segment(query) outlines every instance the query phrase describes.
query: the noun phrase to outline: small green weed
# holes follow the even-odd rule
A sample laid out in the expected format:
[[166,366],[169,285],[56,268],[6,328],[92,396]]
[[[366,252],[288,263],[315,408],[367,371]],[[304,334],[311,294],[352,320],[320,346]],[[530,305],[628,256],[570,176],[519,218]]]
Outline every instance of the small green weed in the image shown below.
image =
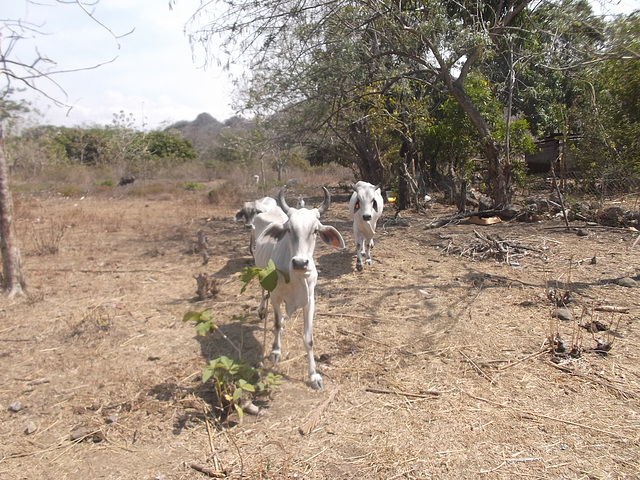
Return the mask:
[[[252,402],[242,402],[243,395],[248,395],[253,398],[267,393],[270,388],[280,385],[281,376],[255,368],[241,360],[235,361],[226,356],[221,356],[211,360],[203,369],[202,382],[212,381],[214,386],[218,403],[217,407],[224,416],[235,410],[239,417],[243,416],[242,404]],[[214,323],[212,313],[206,311],[191,311],[184,314],[183,321],[195,321],[194,328],[199,336],[205,336],[212,333],[216,330],[233,346],[240,357],[241,351]],[[248,316],[234,316],[232,320],[245,321]]]
[[107,180],[97,181],[95,181],[94,180],[93,185],[98,186],[108,187],[112,187],[115,185],[113,180],[109,179],[105,179]]
[[208,365],[204,367],[202,381],[204,383],[211,379],[213,383],[219,403],[218,407],[227,415],[232,407],[241,418],[244,413],[240,405],[243,395],[248,394],[253,397],[266,393],[270,388],[281,385],[281,375],[275,375],[271,372],[266,373],[249,365],[242,360],[235,361],[225,356],[221,356],[210,361]]
[[191,191],[196,191],[203,190],[205,186],[201,183],[193,182],[185,182],[183,186],[184,189]]

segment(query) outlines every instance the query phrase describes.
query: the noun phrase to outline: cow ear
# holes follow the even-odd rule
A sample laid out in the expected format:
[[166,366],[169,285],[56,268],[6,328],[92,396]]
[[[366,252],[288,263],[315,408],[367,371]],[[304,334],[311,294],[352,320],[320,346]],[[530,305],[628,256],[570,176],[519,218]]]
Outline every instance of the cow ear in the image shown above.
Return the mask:
[[344,238],[340,234],[334,227],[330,226],[322,226],[318,231],[323,242],[328,245],[341,249],[345,248]]
[[288,230],[283,224],[277,223],[273,223],[263,232],[262,236],[266,238],[270,237],[276,240],[280,240],[287,234]]

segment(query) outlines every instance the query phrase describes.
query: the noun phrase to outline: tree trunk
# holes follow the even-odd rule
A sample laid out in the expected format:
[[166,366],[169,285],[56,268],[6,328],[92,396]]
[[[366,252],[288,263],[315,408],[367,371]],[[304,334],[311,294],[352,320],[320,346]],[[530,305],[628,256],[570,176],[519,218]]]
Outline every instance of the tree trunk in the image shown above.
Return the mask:
[[356,162],[361,175],[361,179],[375,185],[384,183],[384,168],[380,160],[380,157],[376,145],[372,145],[372,141],[362,122],[353,122],[349,128],[349,136],[356,153]]
[[485,154],[488,166],[489,182],[489,195],[494,200],[496,210],[504,207],[511,201],[511,169],[510,165],[501,163],[500,154],[500,148],[498,143],[492,136],[490,128],[480,112],[468,96],[461,85],[457,83],[447,83],[450,92],[463,109],[468,115],[483,140]]
[[20,256],[17,238],[13,225],[13,207],[11,193],[9,171],[4,146],[4,138],[3,131],[0,127],[0,237],[0,250],[2,258],[4,283],[4,287],[8,292],[9,299],[17,295],[24,296],[24,283],[22,275]]

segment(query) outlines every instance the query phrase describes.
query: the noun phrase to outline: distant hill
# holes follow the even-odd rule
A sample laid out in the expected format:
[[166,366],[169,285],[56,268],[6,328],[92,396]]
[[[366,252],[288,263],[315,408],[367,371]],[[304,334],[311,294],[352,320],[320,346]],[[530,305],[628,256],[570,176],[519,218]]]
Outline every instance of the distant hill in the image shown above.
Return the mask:
[[216,120],[213,116],[208,113],[200,113],[193,121],[182,120],[174,123],[166,128],[166,130],[177,130],[183,133],[185,137],[191,141],[198,154],[202,156],[211,151],[218,141],[221,131],[225,128],[237,129],[242,130],[248,129],[251,125],[250,121],[238,116],[231,117],[223,122]]

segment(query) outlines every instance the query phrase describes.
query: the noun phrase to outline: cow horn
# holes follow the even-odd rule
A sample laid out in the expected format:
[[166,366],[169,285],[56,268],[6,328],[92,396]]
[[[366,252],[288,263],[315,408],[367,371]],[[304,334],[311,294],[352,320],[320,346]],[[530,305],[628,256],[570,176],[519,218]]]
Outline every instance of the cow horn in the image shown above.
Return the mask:
[[328,209],[330,205],[331,201],[329,192],[326,187],[323,186],[322,188],[324,192],[324,199],[323,203],[318,209],[320,215],[323,215]]
[[278,202],[280,207],[286,215],[289,212],[290,208],[286,202],[284,192],[286,187],[282,187],[279,193]]

